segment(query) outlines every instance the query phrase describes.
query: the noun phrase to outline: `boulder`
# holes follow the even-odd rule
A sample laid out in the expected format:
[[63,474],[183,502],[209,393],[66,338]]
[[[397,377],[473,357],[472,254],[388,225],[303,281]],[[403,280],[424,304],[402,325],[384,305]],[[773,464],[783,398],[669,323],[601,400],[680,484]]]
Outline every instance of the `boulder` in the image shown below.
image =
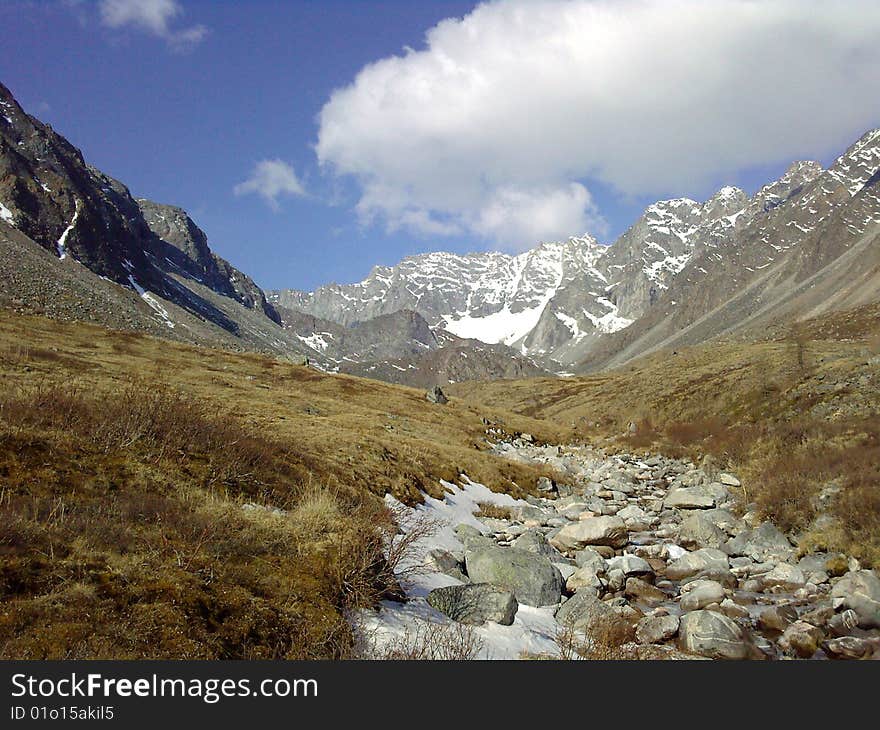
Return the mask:
[[821,643],[825,637],[821,629],[803,621],[798,620],[788,626],[779,640],[779,647],[787,654],[801,658],[811,658],[818,650]]
[[648,616],[640,620],[636,627],[636,639],[641,644],[653,644],[660,643],[675,636],[679,630],[679,619],[677,616],[668,615],[664,616]]
[[837,581],[832,588],[832,600],[835,609],[851,609],[858,615],[860,627],[864,629],[880,628],[880,579],[872,570],[859,570],[848,573]]
[[435,386],[426,392],[426,400],[435,404],[444,404],[448,403],[448,399],[443,392],[440,386]]
[[669,596],[661,590],[648,582],[636,577],[631,577],[626,579],[625,590],[625,596],[631,599],[645,602],[649,604],[655,604],[664,602],[669,600]]
[[560,607],[555,615],[557,622],[561,625],[576,631],[588,632],[599,622],[606,619],[614,619],[619,616],[610,605],[600,600],[591,590],[577,592]]
[[512,548],[486,547],[466,553],[466,572],[473,583],[489,583],[503,588],[513,593],[519,603],[537,607],[557,604],[561,598],[563,583],[562,575],[547,557]]
[[727,555],[719,550],[710,548],[702,548],[696,551],[687,553],[666,566],[666,576],[672,580],[680,580],[709,569],[727,570],[729,565]]
[[679,509],[706,509],[714,507],[716,503],[715,498],[704,487],[678,487],[670,490],[665,498],[663,503],[666,508]]
[[447,551],[438,549],[433,549],[428,551],[425,560],[426,566],[430,569],[454,578],[464,583],[468,583],[468,578],[464,575],[463,570],[464,566],[457,558]]
[[792,545],[782,532],[770,522],[765,522],[756,528],[745,530],[724,544],[723,548],[730,556],[746,556],[757,562],[786,562],[793,557],[795,551]]
[[827,655],[836,658],[859,659],[880,659],[880,639],[848,636],[828,640],[822,643],[822,648]]
[[777,632],[782,632],[790,625],[798,620],[798,613],[795,607],[791,605],[776,605],[763,609],[758,617],[758,625],[765,630]]
[[712,604],[719,604],[725,599],[725,591],[722,585],[714,581],[706,580],[699,580],[688,584],[682,588],[682,595],[680,601],[681,610],[685,612],[697,611]]
[[603,584],[593,566],[590,565],[579,568],[566,579],[566,590],[571,593],[575,593],[583,589],[590,589],[597,594],[602,590]]
[[427,597],[428,604],[453,620],[463,624],[480,625],[490,621],[503,625],[512,625],[518,609],[518,603],[512,593],[496,586],[480,583],[442,587],[430,591]]
[[742,630],[733,620],[719,613],[705,610],[699,610],[682,615],[680,622],[679,634],[682,647],[687,651],[707,657],[719,659],[746,659],[750,653],[750,648]]
[[762,576],[762,581],[765,588],[771,587],[789,591],[793,591],[805,585],[806,579],[803,570],[796,566],[785,563],[779,563],[770,571]]
[[617,569],[621,570],[625,576],[653,576],[654,571],[648,562],[642,558],[631,554],[625,554],[611,558],[607,562],[607,570],[609,571]]
[[719,549],[728,539],[728,535],[701,512],[694,512],[686,517],[681,524],[679,535],[680,542],[686,547],[691,548],[709,547]]
[[588,545],[601,545],[616,548],[623,547],[627,541],[628,531],[623,520],[615,516],[601,516],[584,519],[564,527],[550,539],[550,545],[563,552],[576,551]]
[[511,547],[531,553],[548,557],[554,560],[562,559],[562,557],[548,542],[545,535],[539,529],[529,529],[514,540]]

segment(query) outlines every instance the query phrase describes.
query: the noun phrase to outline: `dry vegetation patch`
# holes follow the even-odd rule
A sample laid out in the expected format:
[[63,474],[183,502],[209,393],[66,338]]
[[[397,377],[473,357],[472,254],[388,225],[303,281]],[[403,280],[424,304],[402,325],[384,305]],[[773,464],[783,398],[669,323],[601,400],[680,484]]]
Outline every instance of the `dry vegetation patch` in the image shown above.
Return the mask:
[[187,346],[139,335],[0,312],[0,658],[302,658],[351,656],[353,646],[347,612],[400,593],[393,575],[408,548],[397,532],[398,516],[378,498],[390,491],[409,504],[421,499],[422,490],[441,496],[440,478],[456,481],[463,472],[495,489],[524,495],[544,472],[502,460],[486,452],[484,418],[549,441],[561,440],[558,428],[514,414],[454,400],[443,408],[427,403],[422,392],[344,376],[332,376],[262,356]]

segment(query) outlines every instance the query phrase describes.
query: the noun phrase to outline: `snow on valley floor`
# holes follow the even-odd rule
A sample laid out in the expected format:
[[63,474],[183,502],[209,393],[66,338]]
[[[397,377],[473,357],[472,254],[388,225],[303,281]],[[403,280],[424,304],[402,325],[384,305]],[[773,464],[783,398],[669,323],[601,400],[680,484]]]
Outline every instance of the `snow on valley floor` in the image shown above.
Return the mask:
[[[417,571],[413,576],[407,576],[404,586],[409,601],[403,604],[385,600],[378,611],[361,611],[356,622],[358,633],[370,656],[382,656],[391,647],[400,645],[425,632],[453,630],[459,625],[427,604],[426,597],[433,588],[462,584],[459,580],[438,572]],[[429,549],[440,549],[457,553],[465,548],[453,529],[460,524],[470,525],[489,536],[492,532],[473,515],[480,510],[479,503],[489,503],[502,507],[529,504],[504,494],[495,493],[482,484],[472,482],[465,477],[463,488],[441,480],[441,484],[449,491],[443,501],[426,496],[423,504],[411,509],[406,508],[389,495],[385,498],[388,505],[409,512],[402,526],[404,531],[421,517],[436,521],[438,529],[413,548],[413,562],[420,563]],[[492,622],[470,628],[482,644],[477,659],[515,659],[539,655],[557,657],[559,653],[556,637],[560,627],[554,617],[556,606],[536,608],[520,604],[513,625],[505,626]]]

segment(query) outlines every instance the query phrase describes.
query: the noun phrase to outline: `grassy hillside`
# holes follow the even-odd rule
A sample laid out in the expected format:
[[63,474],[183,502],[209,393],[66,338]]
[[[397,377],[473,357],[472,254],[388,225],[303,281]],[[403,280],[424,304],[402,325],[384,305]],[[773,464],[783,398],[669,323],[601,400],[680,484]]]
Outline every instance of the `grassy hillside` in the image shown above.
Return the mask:
[[[649,449],[701,458],[707,455],[746,476],[743,503],[755,502],[765,514],[791,529],[802,531],[803,546],[845,549],[876,565],[880,563],[880,308],[875,304],[776,329],[760,342],[728,341],[652,354],[618,370],[579,378],[456,384],[451,391],[461,397],[548,421],[574,431],[576,440],[601,444],[612,448]],[[813,522],[825,502],[836,519]]]
[[344,376],[332,376],[260,356],[191,347],[128,333],[0,311],[0,658],[191,658],[340,657],[351,651],[351,637],[342,613],[349,607],[370,604],[395,588],[381,546],[396,528],[380,497],[390,491],[406,502],[420,499],[421,490],[440,494],[439,478],[456,480],[462,472],[496,489],[521,494],[534,488],[539,471],[498,459],[485,451],[486,421],[551,442],[566,440],[566,432],[554,425],[454,398],[446,407],[429,404],[420,391]]

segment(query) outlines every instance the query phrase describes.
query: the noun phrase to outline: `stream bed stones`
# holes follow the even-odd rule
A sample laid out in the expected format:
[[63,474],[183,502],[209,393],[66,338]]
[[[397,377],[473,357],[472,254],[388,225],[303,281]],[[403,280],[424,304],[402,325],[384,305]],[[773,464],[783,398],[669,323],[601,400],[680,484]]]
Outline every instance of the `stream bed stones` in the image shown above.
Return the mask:
[[434,567],[463,584],[431,590],[427,603],[456,621],[474,624],[513,622],[518,606],[553,607],[557,624],[589,636],[605,620],[625,621],[630,627],[631,655],[728,659],[829,658],[880,658],[880,577],[847,556],[821,553],[799,554],[795,543],[772,523],[759,521],[752,512],[740,518],[732,492],[741,488],[737,475],[703,470],[688,461],[657,456],[608,455],[587,447],[541,446],[520,439],[494,446],[500,455],[556,470],[555,492],[546,490],[509,510],[509,519],[479,518],[483,530],[462,524],[455,530],[465,549],[456,555],[432,552],[428,560]]

